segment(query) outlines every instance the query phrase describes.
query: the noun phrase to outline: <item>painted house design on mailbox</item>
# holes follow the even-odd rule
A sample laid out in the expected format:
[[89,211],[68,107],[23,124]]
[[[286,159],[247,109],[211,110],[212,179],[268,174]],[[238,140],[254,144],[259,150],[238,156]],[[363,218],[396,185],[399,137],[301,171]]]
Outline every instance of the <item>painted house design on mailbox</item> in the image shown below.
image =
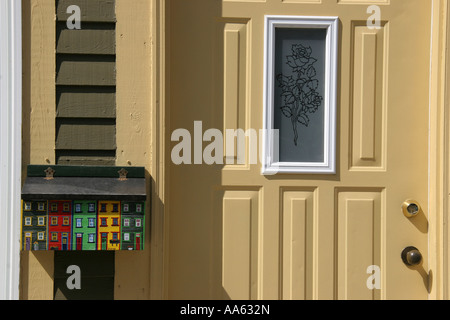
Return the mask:
[[25,201],[22,201],[22,250],[47,250],[47,223],[48,219],[47,208],[47,201],[38,201],[29,200]]
[[72,250],[81,251],[96,250],[97,237],[96,233],[97,227],[97,201],[74,201],[73,210],[73,219],[72,228],[73,232],[72,243]]
[[[22,250],[32,251],[45,250],[69,251],[144,250],[145,216],[145,201],[146,197],[145,178],[142,168],[127,168],[131,173],[123,169],[119,171],[113,167],[62,167],[54,166],[44,171],[42,166],[29,166],[27,180],[22,191]],[[120,174],[119,178],[111,176],[115,172]],[[57,171],[60,176],[53,176]]]
[[98,237],[99,241],[97,242],[98,250],[120,250],[120,202],[116,201],[99,201],[98,224]]
[[145,202],[122,202],[122,219],[121,223],[122,229],[121,236],[122,250],[141,250],[144,240],[145,206]]
[[70,250],[71,246],[72,218],[72,201],[49,201],[49,210],[48,217],[49,221],[48,232],[48,250],[60,250],[65,251]]

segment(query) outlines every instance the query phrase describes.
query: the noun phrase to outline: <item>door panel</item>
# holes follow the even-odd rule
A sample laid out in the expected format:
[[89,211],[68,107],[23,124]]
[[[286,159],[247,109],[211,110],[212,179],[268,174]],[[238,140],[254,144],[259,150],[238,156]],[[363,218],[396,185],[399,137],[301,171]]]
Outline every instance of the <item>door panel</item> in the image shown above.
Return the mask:
[[141,239],[140,234],[136,234],[136,246],[135,250],[139,250],[137,251],[141,250]]
[[281,189],[281,195],[282,207],[281,211],[282,227],[281,231],[282,243],[281,261],[282,267],[282,277],[281,282],[283,299],[296,300],[312,299],[313,277],[313,250],[314,220],[317,214],[318,203],[317,202],[317,190],[309,190]]
[[[175,165],[168,159],[168,198],[166,209],[170,218],[169,237],[168,296],[173,299],[426,299],[428,295],[427,238],[428,178],[428,113],[431,17],[431,2],[420,0],[378,2],[383,19],[378,30],[366,25],[368,7],[373,1],[319,0],[315,2],[289,0],[244,1],[170,0],[169,5],[169,134],[182,127],[192,133],[192,164]],[[201,121],[203,132],[214,127],[224,132],[228,129],[263,129],[264,21],[264,15],[339,16],[339,47],[336,175],[261,175],[261,163],[252,164],[250,138],[235,144],[235,158],[225,159],[223,164],[208,165],[193,154],[209,145],[194,128],[194,121]],[[403,247],[416,246],[425,258],[419,268],[406,267],[400,257]],[[402,214],[401,205],[407,199],[417,199],[424,211],[419,218],[408,219]],[[226,137],[224,151],[228,142],[237,142],[236,138]],[[236,155],[242,145],[246,152]],[[369,288],[371,282],[381,286]]]
[[338,207],[336,220],[337,220],[338,284],[338,299],[372,299],[379,296],[379,290],[368,290],[367,285],[368,275],[365,271],[371,266],[381,266],[381,235],[384,233],[381,226],[385,226],[384,194],[384,190],[374,191],[362,190],[355,191],[337,190]]
[[68,250],[67,236],[63,236],[62,239],[62,249],[60,250],[64,250],[62,251]]
[[82,250],[83,236],[81,235],[77,235],[76,238],[76,249],[77,251],[81,251]]
[[386,170],[386,164],[386,105],[386,87],[388,71],[387,59],[388,55],[388,35],[389,25],[384,24],[379,30],[368,29],[364,23],[357,22],[352,24],[352,41],[351,48],[352,59],[351,63],[352,73],[351,72],[352,88],[351,112],[352,121],[350,137],[352,141],[351,148],[351,170]]
[[101,250],[107,250],[108,246],[107,247],[108,234],[106,233],[101,233]]
[[30,249],[31,251],[31,236],[26,236],[25,246],[25,250],[29,251]]
[[216,248],[216,258],[218,258],[217,271],[221,270],[221,274],[217,275],[216,279],[221,281],[215,284],[216,288],[221,288],[221,299],[238,299],[242,300],[257,299],[257,294],[258,282],[257,278],[258,262],[258,239],[259,203],[260,195],[259,190],[232,190],[218,191],[217,198],[219,206],[215,211],[223,213],[214,218],[221,219],[213,230],[221,230],[221,239],[215,240]]

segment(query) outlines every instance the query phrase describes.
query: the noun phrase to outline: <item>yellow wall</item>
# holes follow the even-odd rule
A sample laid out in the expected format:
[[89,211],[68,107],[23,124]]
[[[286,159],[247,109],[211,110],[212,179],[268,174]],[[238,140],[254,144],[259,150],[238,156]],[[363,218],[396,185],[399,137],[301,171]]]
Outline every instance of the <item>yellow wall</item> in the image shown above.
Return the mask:
[[150,299],[150,259],[151,251],[150,234],[151,208],[155,194],[151,192],[150,186],[155,179],[153,162],[155,156],[152,131],[156,105],[153,92],[156,84],[155,76],[154,59],[156,40],[153,35],[156,26],[153,20],[154,8],[159,0],[116,0],[116,54],[117,82],[116,91],[117,111],[116,120],[117,166],[142,166],[146,168],[147,189],[146,222],[145,249],[141,251],[116,251],[115,256],[115,299]]

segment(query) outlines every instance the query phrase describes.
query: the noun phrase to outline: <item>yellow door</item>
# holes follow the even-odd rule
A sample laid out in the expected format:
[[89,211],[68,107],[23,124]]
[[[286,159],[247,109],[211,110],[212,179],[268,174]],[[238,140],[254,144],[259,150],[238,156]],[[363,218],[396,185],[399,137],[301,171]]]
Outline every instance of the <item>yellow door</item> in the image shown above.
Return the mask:
[[[428,294],[427,252],[429,75],[430,61],[431,1],[415,0],[366,1],[360,0],[254,0],[250,1],[170,0],[168,16],[168,105],[170,148],[167,159],[168,171],[166,208],[168,217],[168,298],[176,299],[426,299]],[[210,152],[211,137],[203,134],[209,129],[217,129],[225,134],[225,129],[262,130],[264,118],[264,85],[265,19],[266,15],[328,17],[338,17],[338,42],[336,120],[336,173],[262,175],[260,162],[253,164],[249,161],[249,138],[245,143],[247,155],[232,164],[208,164],[197,155]],[[172,157],[180,151],[181,135],[171,135],[178,129],[186,129],[191,135],[191,153],[181,154],[192,161],[179,164]],[[402,260],[402,250],[410,245],[417,248],[424,258],[418,266],[407,266]],[[415,200],[420,207],[410,206],[409,211],[420,210],[414,218],[403,215],[402,204],[409,199]]]

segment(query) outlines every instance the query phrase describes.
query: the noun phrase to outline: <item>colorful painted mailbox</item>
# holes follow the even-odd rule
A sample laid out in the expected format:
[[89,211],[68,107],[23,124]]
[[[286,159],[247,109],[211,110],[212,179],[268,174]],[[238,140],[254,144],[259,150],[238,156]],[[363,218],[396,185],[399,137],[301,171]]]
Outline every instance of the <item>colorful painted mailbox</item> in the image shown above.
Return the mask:
[[36,251],[41,250],[77,251],[128,250],[144,250],[146,193],[145,170],[141,167],[129,167],[59,166],[28,166],[27,178],[22,191],[22,250]]

